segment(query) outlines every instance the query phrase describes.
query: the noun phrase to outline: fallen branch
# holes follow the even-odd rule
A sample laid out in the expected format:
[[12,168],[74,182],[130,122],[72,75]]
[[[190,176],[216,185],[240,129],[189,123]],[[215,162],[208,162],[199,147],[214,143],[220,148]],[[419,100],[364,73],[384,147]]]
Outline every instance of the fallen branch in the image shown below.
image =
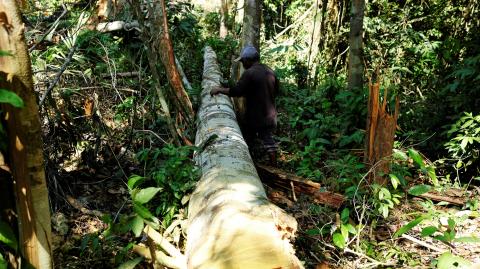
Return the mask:
[[429,249],[433,250],[437,252],[445,252],[445,250],[438,248],[432,245],[406,234],[402,234],[401,237],[417,244]]
[[75,52],[77,48],[77,47],[76,43],[70,50],[64,63],[52,82],[49,83],[47,89],[45,93],[41,98],[39,103],[39,107],[40,107],[44,104],[45,100],[57,83],[59,82],[60,78],[64,72],[71,61]]
[[[185,269],[187,268],[186,263],[185,261],[177,258],[171,257],[160,251],[155,251],[156,261],[157,262],[163,265],[173,269]],[[138,245],[134,245],[132,249],[133,251],[148,260],[152,260],[151,254],[149,248],[140,244]]]
[[85,214],[95,216],[101,218],[105,215],[104,214],[97,210],[92,210],[85,208],[83,204],[71,196],[70,195],[66,195],[68,196],[66,197],[69,204],[76,209]]
[[163,239],[162,235],[155,230],[149,226],[147,225],[144,230],[144,231],[148,237],[149,237],[158,245],[171,256],[175,257],[176,258],[183,259],[186,263],[186,260],[183,254],[174,246],[164,238]]
[[96,26],[96,30],[103,33],[116,31],[121,30],[129,31],[134,30],[140,31],[139,26],[140,28],[138,21],[127,22],[121,21],[116,21],[112,22],[106,22],[100,23]]
[[464,200],[460,198],[456,198],[447,196],[443,196],[438,194],[430,193],[429,194],[428,192],[417,196],[419,197],[426,198],[435,201],[441,201],[446,202],[457,205],[462,206],[466,203],[465,202]]
[[294,182],[294,189],[297,194],[301,193],[309,195],[313,197],[315,202],[333,207],[338,208],[342,205],[345,200],[344,196],[340,194],[327,191],[321,191],[319,183],[315,182],[284,171],[280,169],[260,164],[256,164],[257,171],[263,180],[268,182],[273,183],[274,186],[279,187],[287,191],[292,191],[292,185]]
[[[124,72],[116,73],[115,76],[118,77],[137,77],[139,74],[139,72],[135,71],[133,72]],[[101,77],[104,78],[111,78],[112,76],[112,74],[108,73],[104,73],[106,74],[101,74]]]
[[35,43],[32,47],[29,48],[29,52],[32,52],[36,47],[39,44],[45,40],[45,39],[58,25],[61,18],[66,15],[68,11],[65,5],[66,4],[62,4],[63,11],[48,30],[44,34],[39,40],[39,41]]

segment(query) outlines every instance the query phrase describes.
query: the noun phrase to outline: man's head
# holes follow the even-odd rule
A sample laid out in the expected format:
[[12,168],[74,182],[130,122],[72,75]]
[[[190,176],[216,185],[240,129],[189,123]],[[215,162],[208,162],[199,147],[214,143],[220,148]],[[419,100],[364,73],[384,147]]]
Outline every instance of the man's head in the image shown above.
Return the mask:
[[248,45],[243,48],[243,49],[240,55],[241,56],[234,60],[242,62],[244,68],[247,69],[251,67],[254,63],[259,62],[260,58],[259,54],[255,47],[251,46],[252,45]]

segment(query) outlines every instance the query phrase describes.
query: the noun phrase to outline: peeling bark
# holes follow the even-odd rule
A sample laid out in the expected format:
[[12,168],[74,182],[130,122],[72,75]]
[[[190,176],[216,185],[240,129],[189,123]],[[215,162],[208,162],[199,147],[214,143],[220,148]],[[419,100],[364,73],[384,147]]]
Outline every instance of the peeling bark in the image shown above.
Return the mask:
[[0,109],[4,112],[9,140],[9,152],[16,203],[19,228],[19,240],[21,253],[25,260],[21,263],[29,263],[35,268],[52,268],[51,249],[51,235],[50,212],[44,167],[42,134],[33,83],[30,60],[24,37],[24,26],[15,0],[0,1],[0,14],[3,18],[0,29],[0,50],[10,52],[12,56],[0,57],[0,88],[11,90],[21,97],[25,104],[24,108],[15,108],[9,105],[2,105]]
[[[288,239],[293,237],[297,226],[296,220],[268,201],[262,184],[259,179],[245,142],[238,126],[230,99],[224,95],[211,97],[209,93],[212,88],[220,85],[221,74],[216,59],[216,55],[210,47],[205,47],[202,101],[198,114],[199,121],[196,138],[196,146],[203,145],[203,151],[196,152],[196,161],[202,170],[202,177],[189,201],[189,222],[186,247],[187,267],[196,269],[245,268],[267,269],[276,268],[303,268],[294,254],[294,250]],[[205,140],[211,142],[205,145]]]
[[399,100],[397,96],[396,100],[395,111],[393,115],[387,112],[386,108],[387,104],[387,93],[386,89],[383,98],[383,102],[380,106],[380,83],[369,84],[369,96],[367,122],[366,133],[366,145],[365,158],[368,164],[373,168],[373,180],[382,185],[386,184],[387,181],[383,175],[388,175],[390,168],[388,158],[392,155],[394,139],[399,110]]

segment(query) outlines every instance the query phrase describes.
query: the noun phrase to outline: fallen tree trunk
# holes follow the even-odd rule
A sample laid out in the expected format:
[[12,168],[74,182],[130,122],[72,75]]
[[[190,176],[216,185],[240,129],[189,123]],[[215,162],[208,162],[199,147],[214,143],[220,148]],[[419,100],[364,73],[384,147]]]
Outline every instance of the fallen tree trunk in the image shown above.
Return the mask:
[[292,191],[293,195],[300,194],[306,194],[312,197],[316,203],[322,204],[336,208],[338,208],[345,202],[345,197],[340,194],[328,191],[322,191],[320,188],[320,184],[284,171],[280,169],[259,164],[256,164],[257,170],[263,180],[269,182],[276,187],[278,187],[286,191]]
[[285,268],[304,268],[294,254],[294,250],[288,239],[293,237],[297,226],[296,220],[268,201],[263,187],[260,181],[249,153],[248,148],[241,134],[231,102],[228,97],[223,95],[212,97],[208,94],[212,88],[220,85],[221,76],[215,53],[210,47],[205,47],[202,101],[198,114],[199,120],[195,144],[201,148],[195,158],[202,171],[202,176],[189,202],[189,220],[186,250],[187,268],[203,269],[238,268]]

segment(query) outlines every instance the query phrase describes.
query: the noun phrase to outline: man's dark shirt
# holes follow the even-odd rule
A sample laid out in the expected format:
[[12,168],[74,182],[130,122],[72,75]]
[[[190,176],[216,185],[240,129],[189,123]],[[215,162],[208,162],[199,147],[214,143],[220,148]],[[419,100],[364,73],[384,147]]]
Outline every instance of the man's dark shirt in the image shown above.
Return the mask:
[[279,84],[278,80],[273,71],[268,67],[259,63],[254,63],[249,69],[245,70],[240,79],[235,86],[230,88],[229,95],[234,97],[243,96],[246,98],[246,116],[247,125],[257,130],[268,129],[273,129],[276,127],[277,119],[276,120],[277,113],[275,105],[275,96],[278,94]]

